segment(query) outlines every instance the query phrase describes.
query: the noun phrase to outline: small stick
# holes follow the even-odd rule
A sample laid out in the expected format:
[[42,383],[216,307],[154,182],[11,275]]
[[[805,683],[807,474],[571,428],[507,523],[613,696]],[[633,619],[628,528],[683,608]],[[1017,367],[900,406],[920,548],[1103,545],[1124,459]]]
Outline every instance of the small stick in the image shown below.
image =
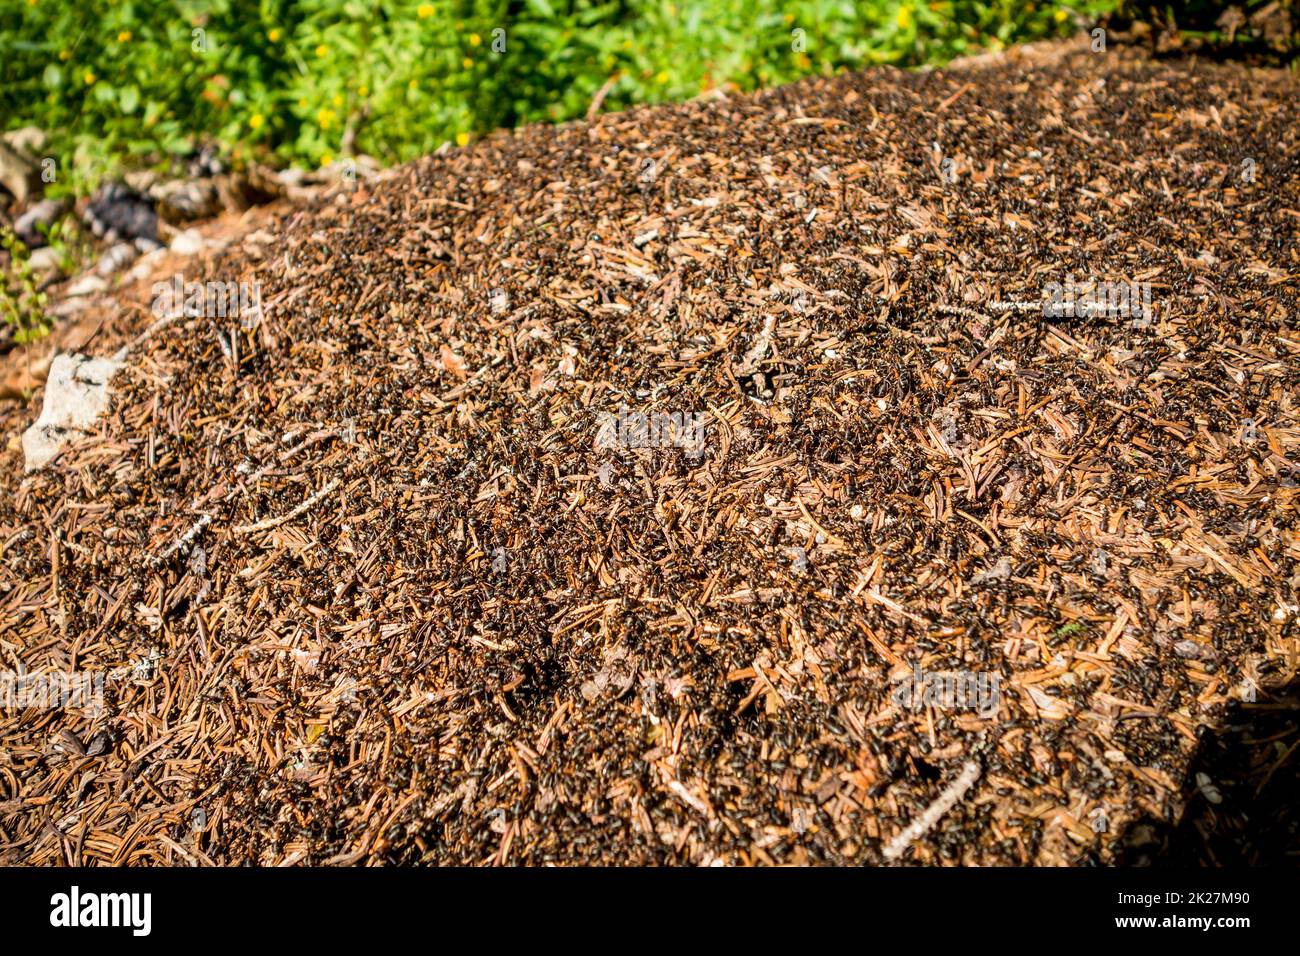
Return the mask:
[[155,566],[159,565],[173,554],[187,546],[213,519],[211,514],[204,514],[192,525],[188,531],[168,548],[165,552],[154,559]]
[[754,341],[753,345],[745,354],[736,370],[737,377],[755,374],[770,348],[772,335],[775,329],[776,321],[776,316],[769,316],[765,319],[763,328]]
[[620,77],[620,73],[615,73],[604,83],[594,96],[588,108],[585,119],[588,124],[592,123],[598,114],[607,96],[614,86]]
[[249,534],[274,528],[301,515],[334,490],[340,484],[337,478],[327,483],[324,487],[287,513],[274,518],[265,519],[254,524],[237,526],[231,530],[236,534]]
[[259,481],[275,468],[277,464],[283,464],[299,452],[308,446],[318,443],[325,439],[339,435],[339,429],[321,429],[311,433],[299,443],[280,454],[278,462],[269,462],[245,479],[241,486]]
[[935,109],[936,113],[942,112],[950,106],[967,91],[973,87],[973,83],[967,82],[960,87],[957,91],[947,98],[942,101]]
[[942,794],[887,845],[883,852],[884,858],[891,862],[901,857],[915,841],[925,835],[946,812],[959,801],[974,784],[981,774],[981,767],[976,761],[967,761],[959,775]]
[[170,315],[164,316],[154,321],[143,331],[137,335],[128,343],[122,346],[113,356],[113,361],[124,362],[130,353],[135,347],[157,331],[171,324],[184,317],[184,311],[180,310]]
[[944,304],[937,307],[937,311],[947,314],[953,314],[972,319],[980,320],[979,319],[991,321],[991,318],[983,313],[973,309],[961,306],[949,305]]
[[711,818],[712,814],[707,804],[692,794],[683,784],[676,780],[670,780],[666,786],[680,799],[703,816]]
[[[156,567],[179,550],[189,545],[194,539],[213,519],[213,514],[205,514],[162,554],[153,559],[153,563]],[[281,464],[309,445],[338,434],[338,429],[323,429],[312,433],[300,443],[282,454],[279,459]],[[239,485],[240,489],[259,480],[272,470],[276,462],[265,465]],[[216,504],[228,497],[233,489],[228,487],[209,504]],[[196,508],[203,500],[199,498],[195,503]]]

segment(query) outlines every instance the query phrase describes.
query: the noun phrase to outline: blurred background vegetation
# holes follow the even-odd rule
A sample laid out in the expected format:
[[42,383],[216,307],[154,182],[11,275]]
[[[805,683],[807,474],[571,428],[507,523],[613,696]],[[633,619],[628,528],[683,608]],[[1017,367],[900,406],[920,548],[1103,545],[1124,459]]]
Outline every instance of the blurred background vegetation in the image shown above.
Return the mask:
[[388,162],[405,160],[499,127],[580,117],[608,82],[604,109],[692,97],[718,86],[744,90],[876,64],[920,65],[1018,42],[1074,33],[1116,6],[1115,0],[1081,0],[1071,5],[999,0],[465,0],[0,0],[0,131],[35,125],[50,134],[49,153],[59,158],[61,190],[81,191],[122,165],[146,167],[213,141],[237,163],[251,159],[284,164],[321,165],[355,151]]
[[[745,90],[877,64],[939,64],[964,54],[1078,32],[1116,11],[1122,0],[1045,3],[1019,0],[427,0],[0,0],[0,132],[33,125],[50,134],[47,153],[57,158],[59,177],[46,193],[82,192],[118,168],[156,165],[212,142],[237,165],[251,159],[282,165],[323,165],[352,152],[371,155],[383,163],[405,160],[500,127],[580,117],[608,82],[604,109],[692,97],[717,87]],[[1145,16],[1221,33],[1226,3],[1197,1],[1136,6]],[[1250,16],[1264,8],[1295,9],[1293,0],[1241,0],[1231,32],[1251,33]]]

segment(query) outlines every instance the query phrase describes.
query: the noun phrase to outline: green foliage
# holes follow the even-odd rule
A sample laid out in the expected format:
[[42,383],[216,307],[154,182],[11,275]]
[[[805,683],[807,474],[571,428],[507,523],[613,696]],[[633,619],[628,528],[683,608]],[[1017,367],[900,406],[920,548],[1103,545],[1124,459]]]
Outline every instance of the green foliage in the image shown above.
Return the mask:
[[237,163],[254,157],[288,163],[324,163],[354,148],[387,162],[403,160],[502,126],[578,118],[610,79],[606,108],[687,98],[724,84],[743,90],[866,65],[935,63],[984,48],[1077,31],[1088,16],[1113,8],[1113,0],[1085,0],[1069,6],[1009,0],[430,0],[77,0],[0,0],[0,116],[6,129],[35,124],[51,133],[61,173],[53,192],[79,191],[118,164],[158,164],[206,139],[225,145]]
[[47,296],[39,291],[28,261],[28,252],[25,246],[10,229],[0,227],[0,247],[8,252],[10,261],[7,269],[0,268],[0,322],[12,326],[15,331],[14,340],[20,345],[42,338],[49,330],[50,322],[44,311]]

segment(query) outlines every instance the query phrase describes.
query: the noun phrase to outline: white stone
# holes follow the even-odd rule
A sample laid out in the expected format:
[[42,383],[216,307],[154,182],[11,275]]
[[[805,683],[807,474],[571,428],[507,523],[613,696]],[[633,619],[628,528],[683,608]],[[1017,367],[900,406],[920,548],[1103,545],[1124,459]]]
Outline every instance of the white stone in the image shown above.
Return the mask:
[[58,251],[47,246],[32,251],[29,257],[28,264],[33,273],[37,275],[46,275],[61,272],[62,256]]
[[78,278],[63,290],[63,294],[68,297],[76,297],[97,294],[104,291],[109,287],[105,279],[97,275],[87,273]]
[[139,255],[139,251],[134,244],[122,242],[107,249],[96,264],[96,272],[102,276],[109,276],[119,271],[132,263]]
[[145,253],[139,258],[127,274],[127,279],[131,281],[142,281],[152,275],[161,258],[167,254],[166,248],[162,247]]
[[177,234],[170,243],[170,248],[173,253],[189,256],[202,251],[205,245],[205,241],[201,233],[196,229],[187,229]]
[[73,353],[63,353],[54,358],[47,378],[43,408],[38,419],[23,435],[23,448],[26,460],[25,471],[30,472],[45,466],[67,443],[90,433],[100,415],[107,410],[109,402],[108,383],[122,363],[109,359],[96,359]]

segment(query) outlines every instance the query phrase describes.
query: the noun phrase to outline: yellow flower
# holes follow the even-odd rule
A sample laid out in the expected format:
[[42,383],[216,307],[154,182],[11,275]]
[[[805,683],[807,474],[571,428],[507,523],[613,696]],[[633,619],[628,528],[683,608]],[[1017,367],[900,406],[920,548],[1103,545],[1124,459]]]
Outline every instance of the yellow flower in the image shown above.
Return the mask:
[[481,37],[477,34],[470,34],[469,41],[471,46],[478,47],[482,43]]
[[132,31],[121,31],[118,36],[117,39],[119,43],[127,43],[131,41],[133,37]]
[[417,9],[417,14],[420,19],[425,19],[434,15],[434,7],[430,4],[421,4]]
[[261,128],[264,123],[264,117],[260,114],[256,114],[249,118],[249,127],[254,130]]
[[283,30],[279,28],[273,28],[268,33],[268,38],[270,42],[277,43],[283,38]]
[[39,0],[27,0],[28,7],[36,7]]
[[320,158],[320,165],[323,167],[329,166],[333,160],[332,154],[326,153]]
[[895,18],[896,26],[900,29],[906,29],[911,26],[912,20],[912,11],[910,6],[904,5],[899,8]]
[[658,84],[663,85],[667,83],[669,79],[669,75],[666,72],[662,71],[656,75],[655,79]]
[[411,79],[408,83],[408,90],[416,90],[418,87],[418,81],[415,79]]
[[332,99],[333,105],[337,107],[342,107],[344,104],[344,97],[340,94],[336,94]]
[[369,89],[367,85],[363,85],[358,88],[358,94],[362,97],[367,97],[369,94]]
[[298,107],[301,109],[306,109],[308,106],[308,102],[306,98],[301,98],[298,102]]
[[323,58],[327,56],[329,52],[328,46],[321,44],[316,47],[315,53],[318,58]]
[[1069,15],[1067,11],[1063,9],[1057,9],[1053,15],[1057,22],[1063,22],[1067,19]]
[[466,132],[462,132],[457,135],[456,140],[457,144],[462,147],[466,146],[470,140],[470,135]]
[[83,82],[88,86],[94,84],[97,78],[93,72],[87,71],[83,74]]
[[789,26],[793,24],[795,20],[795,15],[792,13],[786,13],[783,18],[785,25]]
[[329,109],[321,108],[317,114],[318,125],[323,129],[327,129],[331,126],[336,115],[334,111]]
[[468,70],[472,68],[474,64],[474,60],[467,57],[462,59],[462,65],[463,69]]
[[71,57],[71,52],[65,49],[60,51],[59,56],[60,61],[68,61]]
[[812,64],[810,58],[805,54],[801,54],[796,55],[795,62],[798,67],[803,70],[807,70],[811,68]]

